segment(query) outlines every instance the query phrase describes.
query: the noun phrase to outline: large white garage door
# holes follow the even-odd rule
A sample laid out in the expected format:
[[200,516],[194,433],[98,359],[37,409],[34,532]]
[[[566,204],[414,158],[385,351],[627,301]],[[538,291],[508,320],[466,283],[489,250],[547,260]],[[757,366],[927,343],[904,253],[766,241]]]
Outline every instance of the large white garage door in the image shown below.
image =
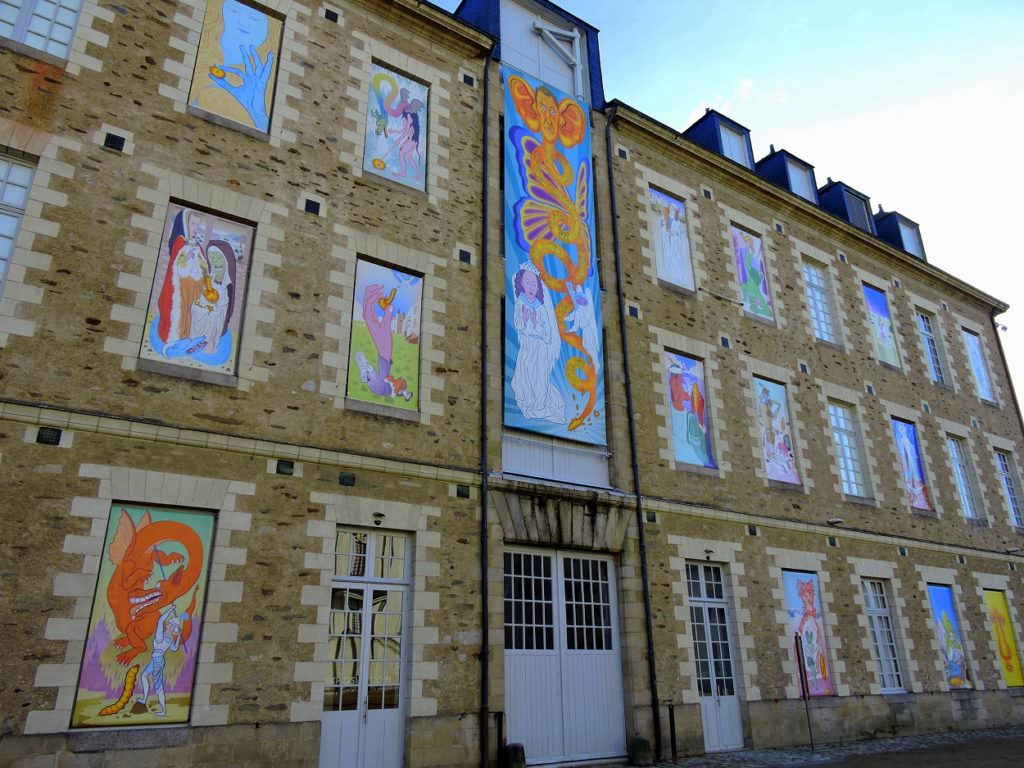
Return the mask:
[[504,556],[505,698],[509,743],[523,743],[529,764],[551,763],[623,756],[626,751],[622,679],[613,563],[610,559],[581,554],[507,550]]

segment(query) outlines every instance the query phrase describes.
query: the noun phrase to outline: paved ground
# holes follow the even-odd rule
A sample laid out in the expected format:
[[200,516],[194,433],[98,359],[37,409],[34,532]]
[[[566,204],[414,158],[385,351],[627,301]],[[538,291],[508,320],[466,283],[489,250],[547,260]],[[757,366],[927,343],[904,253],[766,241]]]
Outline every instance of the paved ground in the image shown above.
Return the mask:
[[682,758],[677,762],[668,761],[656,764],[661,768],[781,768],[794,766],[834,766],[838,768],[920,768],[1007,768],[1024,766],[1024,725],[1010,728],[981,730],[908,737],[880,739],[819,747],[812,753],[809,748],[740,751],[699,757]]

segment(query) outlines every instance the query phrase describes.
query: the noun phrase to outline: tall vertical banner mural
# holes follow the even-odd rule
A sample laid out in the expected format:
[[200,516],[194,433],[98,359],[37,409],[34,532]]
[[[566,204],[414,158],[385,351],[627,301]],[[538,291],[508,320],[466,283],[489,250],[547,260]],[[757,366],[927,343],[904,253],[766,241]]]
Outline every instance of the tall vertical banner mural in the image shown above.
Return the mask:
[[393,180],[421,191],[425,189],[426,174],[428,87],[420,83],[377,64],[371,66],[370,89],[365,124],[366,135],[363,164],[364,170]]
[[172,202],[168,207],[154,278],[140,357],[180,367],[231,374],[235,372],[241,318],[254,231],[253,227]]
[[790,419],[788,409],[786,389],[784,385],[755,376],[753,379],[757,404],[757,413],[766,473],[769,479],[787,483],[800,484],[801,480],[797,467]]
[[933,627],[939,647],[947,682],[950,688],[971,688],[961,633],[953,601],[953,593],[951,587],[946,585],[928,584],[928,593],[932,616]]
[[902,480],[907,500],[911,507],[929,511],[933,509],[928,494],[915,424],[894,418],[891,420],[893,433],[902,473]]
[[887,301],[885,292],[864,283],[862,287],[869,320],[871,328],[873,342],[877,359],[894,367],[900,367],[900,361],[894,329]]
[[805,671],[809,696],[830,696],[836,693],[835,685],[830,673],[826,636],[822,619],[823,615],[818,575],[815,573],[783,570],[783,580],[785,607],[788,618],[788,637],[794,642],[793,638],[798,635],[802,642]]
[[586,105],[526,75],[503,66],[505,89],[505,212],[506,300],[504,421],[506,426],[592,444],[605,445],[604,380],[600,301],[592,227],[594,208],[590,129]]
[[675,461],[715,469],[716,465],[712,449],[703,362],[691,357],[666,351],[664,355],[669,396],[673,451]]
[[1022,673],[1020,657],[1004,591],[985,589],[983,593],[991,630],[998,654],[1004,682],[1008,687],[1024,686],[1024,677]]
[[658,278],[671,284],[689,290],[695,290],[695,284],[688,235],[685,204],[678,200],[653,188],[649,188],[648,192],[654,247],[656,258],[656,270]]
[[417,412],[419,405],[420,327],[423,277],[359,258],[356,270],[355,297],[351,326],[347,388],[347,398]]
[[214,531],[213,513],[116,505],[112,510],[107,529],[72,716],[72,727],[103,727],[187,723],[189,718]]
[[763,254],[761,238],[734,226],[730,228],[738,278],[744,310],[752,315],[773,322],[774,318],[771,295],[768,284],[767,269]]
[[194,72],[188,99],[189,104],[211,114],[264,133],[268,132],[276,79],[283,25],[280,19],[241,0],[209,0],[202,27]]

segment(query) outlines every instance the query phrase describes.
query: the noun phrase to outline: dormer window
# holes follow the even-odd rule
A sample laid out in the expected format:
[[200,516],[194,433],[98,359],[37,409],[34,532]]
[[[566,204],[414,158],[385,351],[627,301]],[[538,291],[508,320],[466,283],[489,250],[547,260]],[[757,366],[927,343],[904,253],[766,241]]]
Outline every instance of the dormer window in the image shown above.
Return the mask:
[[924,252],[918,227],[905,221],[901,220],[899,223],[899,228],[903,249],[920,259],[924,259]]
[[919,228],[916,223],[897,212],[893,211],[886,212],[880,209],[874,218],[878,236],[887,243],[906,252],[923,261],[927,261]]
[[850,222],[855,226],[868,232],[872,231],[868,200],[847,190],[846,195],[846,203]]
[[821,207],[858,228],[870,234],[876,234],[875,220],[871,215],[869,197],[853,189],[842,181],[834,181],[829,178],[827,184],[817,191]]
[[768,154],[756,163],[755,169],[758,174],[778,186],[816,205],[819,201],[813,166],[793,155],[785,149],[778,150],[772,145]]
[[817,203],[817,198],[814,180],[813,173],[809,167],[790,158],[787,158],[787,168],[791,191],[796,194],[809,201]]
[[751,163],[747,143],[747,137],[745,134],[735,130],[723,124],[719,124],[722,148],[722,154],[747,168],[751,168]]

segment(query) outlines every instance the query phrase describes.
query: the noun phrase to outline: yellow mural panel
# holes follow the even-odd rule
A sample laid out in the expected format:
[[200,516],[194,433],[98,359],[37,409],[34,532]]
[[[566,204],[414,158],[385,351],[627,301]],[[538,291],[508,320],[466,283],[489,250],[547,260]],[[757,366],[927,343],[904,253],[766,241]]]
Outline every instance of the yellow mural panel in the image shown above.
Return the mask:
[[1020,659],[1004,593],[996,590],[984,590],[984,596],[991,628],[1000,660],[1004,681],[1007,686],[1024,686],[1024,675],[1022,675]]

